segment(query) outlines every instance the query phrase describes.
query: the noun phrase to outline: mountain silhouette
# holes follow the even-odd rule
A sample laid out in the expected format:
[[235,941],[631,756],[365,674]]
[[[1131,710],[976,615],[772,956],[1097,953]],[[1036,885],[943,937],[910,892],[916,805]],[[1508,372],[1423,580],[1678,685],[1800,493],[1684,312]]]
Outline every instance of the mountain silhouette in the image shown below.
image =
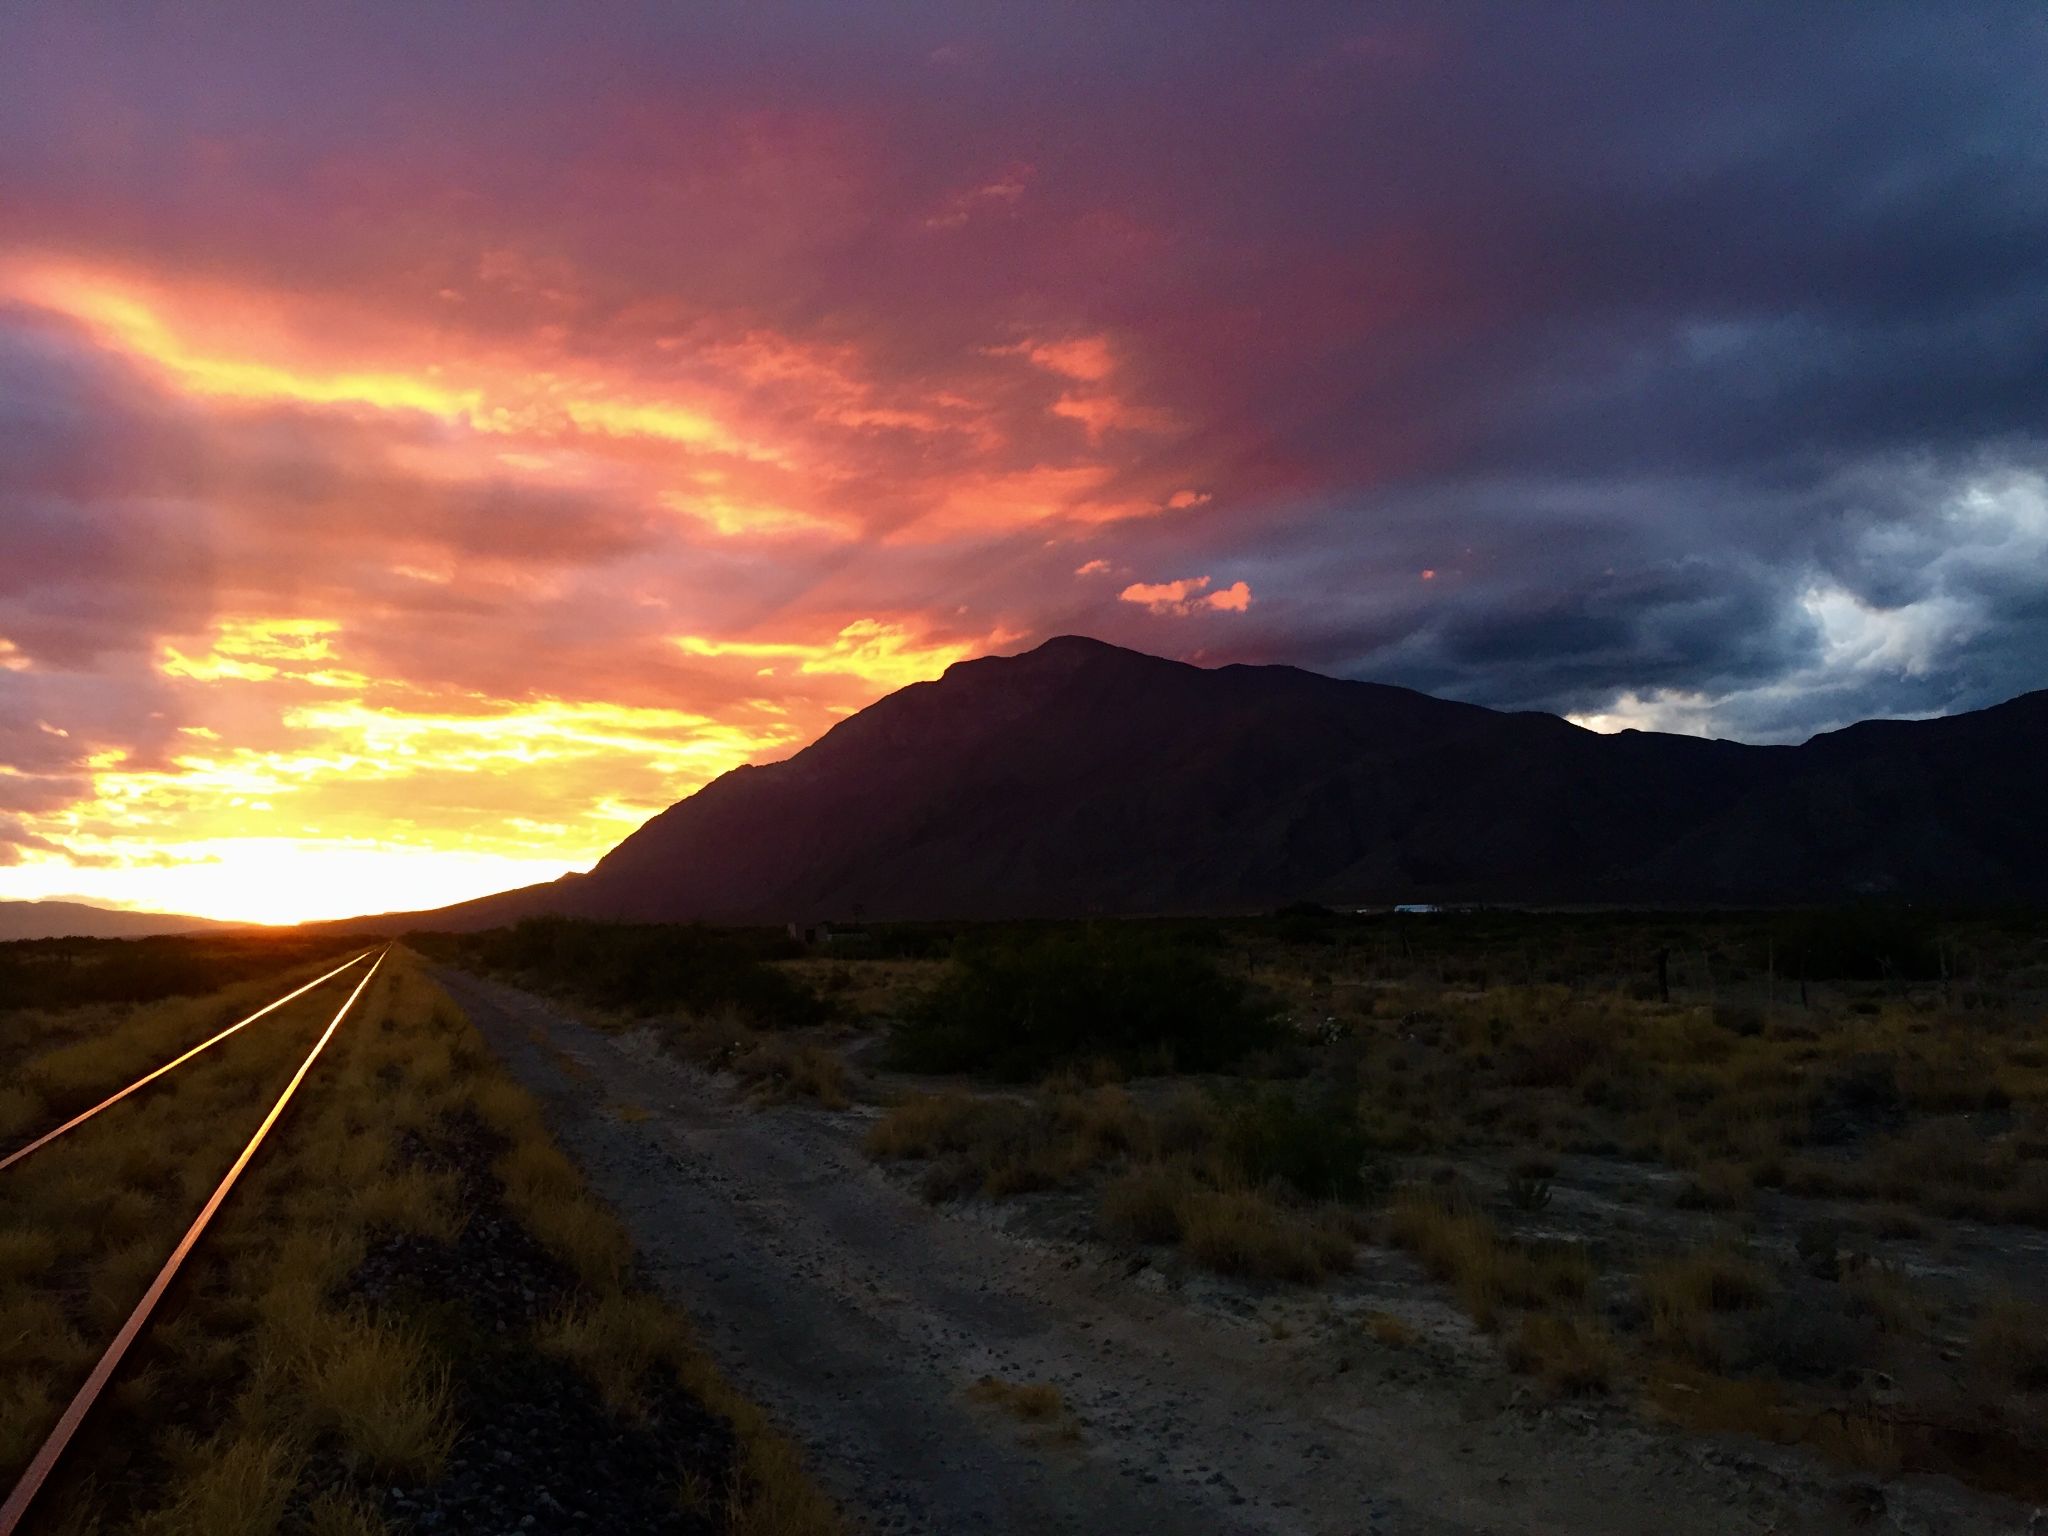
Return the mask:
[[110,908],[61,900],[0,901],[0,942],[65,937],[124,938],[206,930],[224,930],[237,926],[194,917]]
[[1404,901],[1772,903],[1884,896],[1994,902],[2048,897],[2048,691],[1958,717],[1916,722],[1865,722],[1792,746],[1764,746],[1634,731],[1600,735],[1544,713],[1508,713],[1283,666],[1195,667],[1079,637],[1059,637],[1021,655],[970,660],[877,701],[784,762],[733,770],[645,823],[586,874],[433,913],[447,927],[480,927],[539,911],[634,920],[991,917],[1242,910],[1301,900],[1353,903]]

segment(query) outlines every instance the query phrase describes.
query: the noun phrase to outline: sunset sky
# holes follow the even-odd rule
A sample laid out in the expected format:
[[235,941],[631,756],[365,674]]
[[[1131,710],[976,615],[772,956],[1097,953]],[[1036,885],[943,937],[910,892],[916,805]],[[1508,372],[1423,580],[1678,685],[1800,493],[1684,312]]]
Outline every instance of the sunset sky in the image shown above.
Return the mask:
[[2048,7],[1912,7],[1181,4],[42,6],[0,8],[0,898],[67,896],[266,921],[431,905],[583,868],[645,817],[734,765],[785,757],[845,714],[959,659],[1075,631],[1194,661],[1279,661],[1579,720],[1782,741],[1869,715],[1950,713],[2048,684]]

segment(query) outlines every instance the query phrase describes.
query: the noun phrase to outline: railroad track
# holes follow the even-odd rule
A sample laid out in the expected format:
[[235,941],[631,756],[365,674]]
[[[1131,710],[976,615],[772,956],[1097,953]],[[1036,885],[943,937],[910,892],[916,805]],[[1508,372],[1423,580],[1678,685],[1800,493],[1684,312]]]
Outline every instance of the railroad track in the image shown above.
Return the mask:
[[177,1069],[250,1024],[370,959],[370,964],[303,1059],[93,1367],[0,1506],[0,1536],[14,1536],[31,1505],[127,1353],[147,1325],[153,1311],[240,1178],[278,1122],[328,1044],[382,966],[389,949],[367,951],[261,1008],[1,1159],[2,1171],[80,1126],[108,1108]]

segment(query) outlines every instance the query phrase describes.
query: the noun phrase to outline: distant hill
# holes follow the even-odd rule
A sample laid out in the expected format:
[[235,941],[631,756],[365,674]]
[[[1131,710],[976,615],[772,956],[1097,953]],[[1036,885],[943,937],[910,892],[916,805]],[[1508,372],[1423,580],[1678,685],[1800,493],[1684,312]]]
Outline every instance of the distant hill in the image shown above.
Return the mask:
[[1067,636],[1022,655],[971,660],[874,703],[783,763],[733,770],[647,822],[586,874],[424,915],[420,921],[473,929],[538,911],[647,920],[974,917],[1251,909],[1305,899],[1344,903],[1414,901],[1767,903],[1894,895],[1982,901],[2048,898],[2048,691],[1967,715],[1922,722],[1866,722],[1791,748],[1636,732],[1594,734],[1548,714],[1502,712],[1280,666],[1197,667]]
[[200,918],[96,907],[85,903],[54,901],[0,901],[0,942],[65,937],[125,938],[237,926]]

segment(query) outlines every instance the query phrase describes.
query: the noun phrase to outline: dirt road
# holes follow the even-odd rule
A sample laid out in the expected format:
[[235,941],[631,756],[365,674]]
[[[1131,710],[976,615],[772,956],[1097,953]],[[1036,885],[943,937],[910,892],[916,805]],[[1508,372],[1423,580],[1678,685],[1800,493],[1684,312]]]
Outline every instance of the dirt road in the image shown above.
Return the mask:
[[[1499,1376],[1419,1371],[1334,1321],[1329,1300],[1295,1295],[1301,1329],[1280,1329],[1266,1307],[1194,1305],[1109,1248],[1030,1237],[972,1212],[931,1208],[888,1178],[860,1151],[863,1114],[736,1104],[729,1085],[662,1055],[648,1036],[609,1036],[514,988],[445,970],[441,979],[517,1077],[541,1097],[556,1133],[629,1226],[656,1283],[695,1317],[711,1352],[806,1448],[823,1483],[872,1531],[929,1533],[1264,1532],[1441,1536],[1499,1533],[1735,1533],[1885,1529],[1904,1531],[2013,1531],[2012,1514],[1939,1484],[1876,1491],[1762,1445],[1684,1439],[1633,1426],[1624,1415],[1540,1410]],[[1057,1386],[1076,1419],[1072,1435],[1050,1434],[967,1398],[966,1389],[983,1376]]]

